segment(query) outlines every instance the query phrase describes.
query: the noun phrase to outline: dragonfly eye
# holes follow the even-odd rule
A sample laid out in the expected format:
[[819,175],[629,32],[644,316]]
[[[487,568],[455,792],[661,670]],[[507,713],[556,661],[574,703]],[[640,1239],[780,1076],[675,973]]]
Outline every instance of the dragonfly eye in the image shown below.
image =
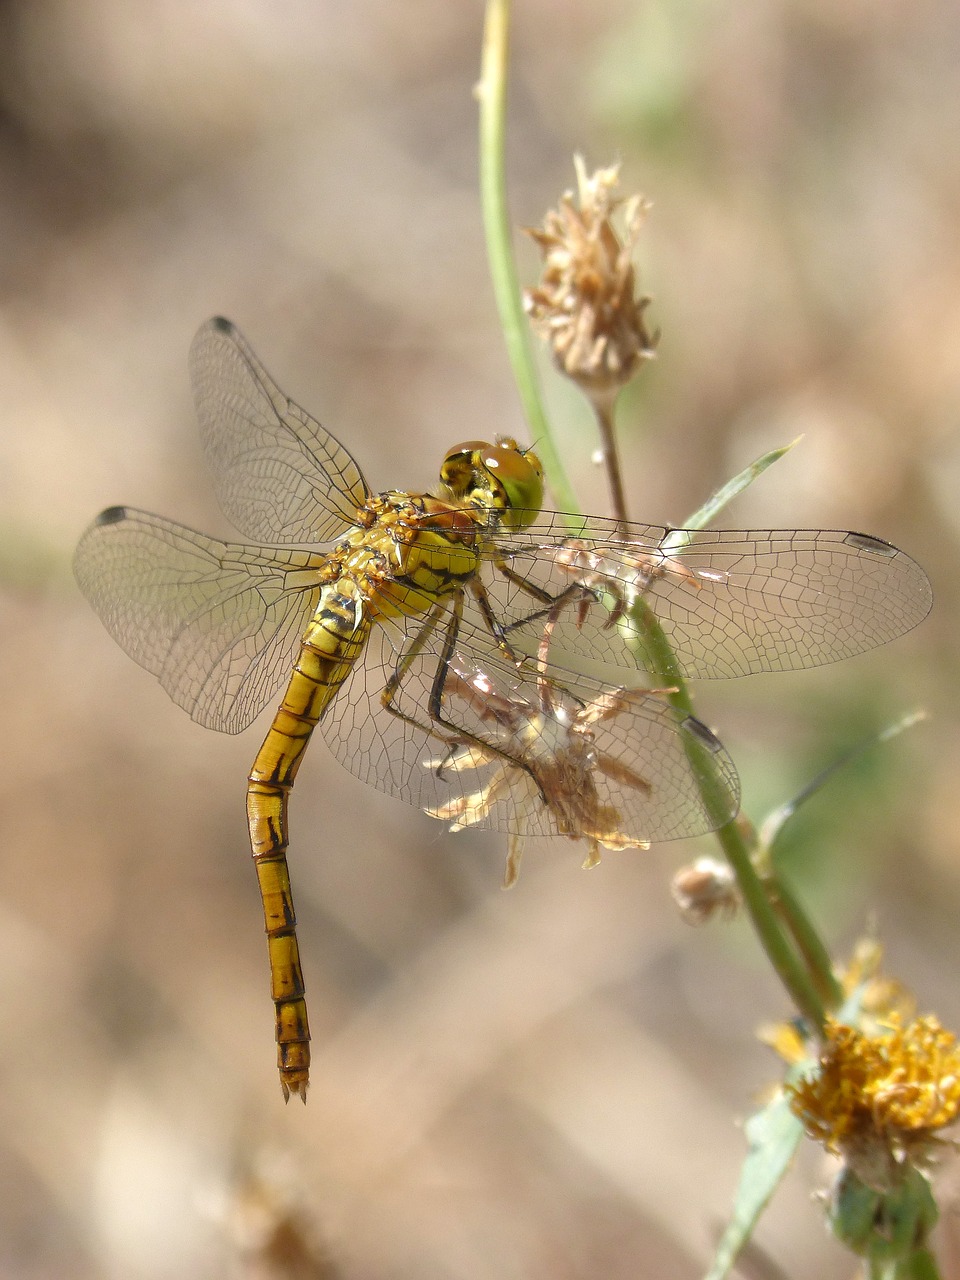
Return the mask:
[[479,461],[490,480],[491,489],[498,497],[496,504],[504,513],[504,522],[508,527],[523,528],[535,519],[541,508],[543,499],[543,468],[538,457],[532,451],[523,451],[512,440],[509,446],[504,442],[495,446],[487,446],[479,455]]
[[440,477],[442,482],[450,487],[457,496],[463,496],[476,487],[477,456],[492,447],[485,441],[467,441],[453,447],[446,455],[440,469]]
[[520,528],[532,522],[541,507],[543,495],[543,472],[539,459],[531,452],[522,450],[511,438],[499,438],[496,445],[480,441],[469,441],[457,446],[448,452],[441,467],[441,479],[458,498],[472,505],[503,512],[503,522],[507,527]]

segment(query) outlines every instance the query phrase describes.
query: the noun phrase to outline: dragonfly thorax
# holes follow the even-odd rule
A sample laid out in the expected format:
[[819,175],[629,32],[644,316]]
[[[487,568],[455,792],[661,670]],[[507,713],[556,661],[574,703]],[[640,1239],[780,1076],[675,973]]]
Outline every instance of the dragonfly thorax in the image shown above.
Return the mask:
[[365,509],[372,519],[357,525],[336,545],[331,557],[338,565],[340,580],[353,582],[371,617],[417,616],[426,613],[437,601],[457,595],[478,569],[480,554],[477,519],[473,514],[434,497],[388,492],[369,499]]

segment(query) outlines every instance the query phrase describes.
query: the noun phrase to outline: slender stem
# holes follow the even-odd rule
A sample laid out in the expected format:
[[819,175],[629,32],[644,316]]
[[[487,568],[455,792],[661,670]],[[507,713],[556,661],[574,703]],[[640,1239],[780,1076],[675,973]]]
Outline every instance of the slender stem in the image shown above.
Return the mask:
[[778,914],[788,929],[806,965],[807,970],[827,1010],[831,1011],[837,1009],[843,1001],[844,994],[834,972],[829,952],[793,891],[777,873],[771,870],[763,876],[767,891]]
[[506,195],[504,148],[510,0],[488,0],[484,28],[481,77],[477,90],[480,109],[480,184],[483,219],[493,288],[511,364],[532,438],[557,504],[561,511],[575,513],[579,510],[575,494],[559,456],[541,398],[538,375],[518,281]]
[[762,882],[756,874],[749,851],[736,822],[732,821],[718,829],[715,835],[734,871],[742,895],[762,945],[782,982],[792,996],[800,1013],[818,1029],[823,1027],[825,1014],[823,1002],[805,967],[783,933]]
[[[480,183],[484,225],[492,280],[505,339],[524,410],[558,505],[567,512],[579,511],[575,495],[561,463],[543,405],[516,271],[506,196],[504,148],[510,0],[486,0],[481,77],[477,92],[480,106]],[[715,833],[733,868],[763,947],[801,1013],[820,1027],[824,1017],[822,1001],[782,927],[752,863],[746,840],[736,823],[728,822]],[[648,652],[657,654],[656,668],[678,689],[670,699],[683,714],[692,715],[692,704],[666,638],[648,606],[641,600],[632,615],[646,637]],[[708,811],[717,813],[724,793],[718,774],[703,750],[704,760],[691,761]],[[615,459],[612,406],[601,425],[617,520],[625,520],[622,482],[609,471],[609,459]]]
[[[800,1013],[818,1028],[823,1026],[825,1014],[823,1001],[809,973],[785,933],[772,904],[768,891],[753,865],[751,852],[739,823],[735,819],[722,824],[714,833],[735,874],[740,891],[762,945],[775,970],[794,1001]],[[645,652],[652,657],[656,670],[664,675],[676,691],[668,695],[673,706],[684,715],[694,715],[691,699],[671,648],[658,621],[645,601],[640,600],[630,609],[630,619],[642,632]],[[704,751],[693,765],[708,812],[718,813],[721,791],[719,779],[708,753]]]
[[614,408],[616,395],[590,395],[590,399],[596,416],[601,443],[601,459],[607,474],[610,491],[612,513],[617,523],[618,532],[626,533],[628,520],[624,487],[614,426]]

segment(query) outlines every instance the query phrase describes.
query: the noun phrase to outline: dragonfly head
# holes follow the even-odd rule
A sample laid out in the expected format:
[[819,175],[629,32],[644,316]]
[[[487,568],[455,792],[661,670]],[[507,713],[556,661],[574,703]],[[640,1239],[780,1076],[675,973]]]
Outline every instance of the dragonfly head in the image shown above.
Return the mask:
[[480,441],[468,441],[456,446],[448,452],[440,468],[440,476],[445,488],[458,503],[501,513],[503,524],[511,528],[522,528],[531,523],[539,513],[543,499],[543,467],[533,451],[523,449],[511,437],[497,436],[495,445]]

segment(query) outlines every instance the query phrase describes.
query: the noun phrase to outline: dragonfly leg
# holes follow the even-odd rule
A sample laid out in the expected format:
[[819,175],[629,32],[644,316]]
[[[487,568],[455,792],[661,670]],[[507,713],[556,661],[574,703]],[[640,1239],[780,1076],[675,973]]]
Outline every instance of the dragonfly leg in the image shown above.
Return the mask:
[[519,668],[524,664],[525,655],[518,656],[510,644],[507,637],[509,632],[534,622],[555,620],[564,605],[575,601],[582,606],[585,599],[596,602],[596,595],[578,582],[572,584],[559,593],[551,594],[511,568],[503,557],[498,557],[493,561],[501,574],[545,606],[506,625],[497,618],[485,586],[478,575],[471,579],[469,586],[476,599],[485,623],[505,656]]
[[[574,583],[549,599],[550,603],[543,608],[525,615],[502,627],[505,636],[514,631],[538,622],[550,620],[558,610],[568,604],[582,605],[585,601],[596,603],[598,599],[594,592],[578,583]],[[511,575],[511,580],[515,580],[518,575]]]
[[402,654],[381,695],[381,701],[384,708],[400,718],[412,724],[419,724],[416,720],[402,713],[393,704],[393,700],[413,662],[422,651],[427,641],[436,629],[443,614],[446,610],[446,600],[436,602],[431,608],[423,624],[409,645]]
[[449,719],[443,711],[443,696],[459,631],[463,605],[462,596],[458,594],[453,601],[450,617],[428,700],[429,724],[396,707],[394,700],[413,661],[422,651],[428,639],[435,631],[447,607],[445,600],[432,608],[424,624],[400,659],[381,695],[381,703],[388,712],[430,736],[439,738],[450,747],[472,744],[522,770],[531,778],[545,804],[546,797],[535,773],[527,763],[469,729]]
[[494,564],[498,571],[508,580],[525,592],[543,604],[552,604],[555,599],[555,595],[540,587],[518,571],[510,567],[505,556],[499,554],[494,557]]
[[507,633],[531,623],[550,618],[551,614],[567,603],[577,602],[583,607],[589,602],[598,602],[599,596],[582,582],[573,582],[559,593],[551,593],[511,567],[503,553],[493,556],[493,562],[500,575],[546,607],[535,611],[505,626],[500,625],[500,633],[505,640]]
[[535,770],[525,761],[481,737],[454,725],[443,716],[443,697],[451,666],[452,657],[460,627],[463,605],[462,595],[458,595],[454,602],[441,656],[435,673],[428,706],[433,720],[449,730],[453,730],[461,741],[468,741],[481,746],[485,751],[492,752],[515,767],[523,770],[533,782],[544,804],[550,804]]
[[470,589],[476,600],[481,612],[483,619],[504,656],[514,665],[520,668],[523,662],[523,656],[518,657],[506,638],[506,630],[497,618],[489,599],[486,589],[476,574],[469,582]]

